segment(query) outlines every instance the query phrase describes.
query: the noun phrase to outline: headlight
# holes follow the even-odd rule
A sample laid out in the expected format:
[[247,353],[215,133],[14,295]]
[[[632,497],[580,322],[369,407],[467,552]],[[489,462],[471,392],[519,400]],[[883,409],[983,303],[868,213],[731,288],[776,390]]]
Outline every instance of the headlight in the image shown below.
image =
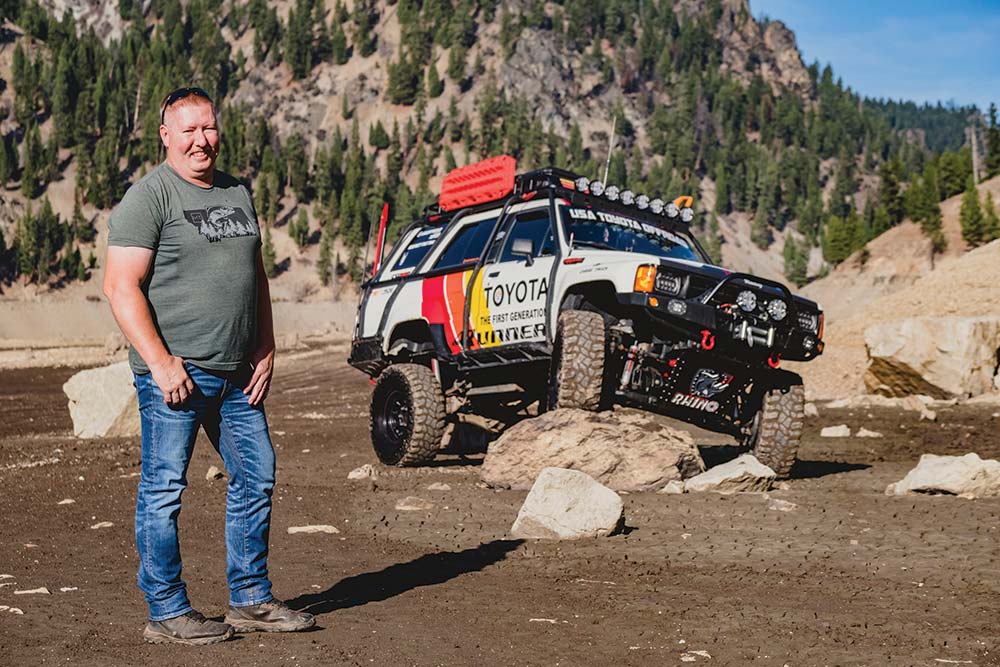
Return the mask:
[[757,306],[757,298],[755,293],[749,290],[743,290],[738,294],[736,302],[741,309],[746,312],[751,312],[755,310]]
[[678,295],[681,291],[683,282],[681,277],[667,273],[660,273],[658,272],[656,276],[655,285],[657,291],[673,295]]
[[591,194],[597,196],[601,196],[604,191],[604,184],[598,180],[590,182],[589,186]]
[[590,180],[586,177],[578,177],[575,182],[575,186],[577,190],[582,192],[587,190],[590,184]]
[[623,204],[631,206],[635,201],[635,194],[630,190],[626,190],[621,193],[621,200]]
[[611,185],[607,187],[605,191],[605,195],[608,200],[612,201],[616,201],[619,197],[620,189],[616,186]]
[[767,311],[772,318],[776,321],[780,321],[784,319],[787,314],[787,306],[785,302],[779,299],[776,299],[769,302],[767,306]]
[[814,334],[818,332],[818,314],[815,313],[799,311],[797,315],[797,321],[798,327]]

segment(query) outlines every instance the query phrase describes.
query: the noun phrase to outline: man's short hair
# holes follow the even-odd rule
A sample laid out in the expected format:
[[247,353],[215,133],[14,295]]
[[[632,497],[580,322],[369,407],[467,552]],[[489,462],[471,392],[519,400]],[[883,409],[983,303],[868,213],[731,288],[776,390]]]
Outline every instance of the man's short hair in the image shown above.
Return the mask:
[[175,90],[166,96],[161,103],[160,107],[161,111],[161,125],[165,123],[165,115],[168,109],[173,109],[200,104],[207,103],[211,105],[214,116],[218,116],[216,105],[209,94],[201,88],[193,87],[183,87]]

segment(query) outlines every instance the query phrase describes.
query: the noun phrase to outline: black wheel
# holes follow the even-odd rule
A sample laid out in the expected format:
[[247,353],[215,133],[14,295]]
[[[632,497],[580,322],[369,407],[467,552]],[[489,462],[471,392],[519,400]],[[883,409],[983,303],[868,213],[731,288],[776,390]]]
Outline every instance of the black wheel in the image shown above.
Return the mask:
[[802,433],[804,414],[804,389],[802,385],[793,385],[785,391],[778,389],[770,390],[765,394],[761,408],[754,419],[751,433],[743,443],[760,462],[774,470],[780,479],[788,476],[796,459]]
[[440,446],[445,426],[445,409],[443,396],[437,379],[429,368],[415,364],[398,364],[388,368],[378,378],[372,396],[370,414],[370,429],[373,446],[380,461],[388,465],[403,466],[415,466],[432,461]]
[[550,382],[550,407],[555,408],[578,408],[593,411],[601,410],[604,402],[604,374],[607,349],[607,331],[603,317],[597,312],[578,310],[565,310],[559,316]]

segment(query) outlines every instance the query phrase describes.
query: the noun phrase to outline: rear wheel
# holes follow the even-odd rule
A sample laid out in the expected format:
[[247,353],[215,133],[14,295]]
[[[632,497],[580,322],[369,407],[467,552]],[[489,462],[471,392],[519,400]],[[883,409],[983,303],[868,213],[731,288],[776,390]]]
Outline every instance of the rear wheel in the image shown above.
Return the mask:
[[428,367],[415,364],[397,364],[386,369],[379,377],[372,395],[370,414],[370,427],[372,442],[377,456],[383,464],[399,466],[414,466],[430,462],[435,456],[440,446],[445,426],[445,409],[443,395],[436,377]]
[[599,313],[580,310],[566,310],[559,314],[557,334],[553,359],[550,405],[554,408],[579,408],[592,411],[601,409],[604,396],[604,376],[607,348],[607,334],[604,319]]
[[760,410],[754,419],[751,433],[744,442],[753,455],[762,463],[772,469],[780,479],[788,476],[796,459],[802,433],[804,414],[804,389],[802,385],[793,385],[785,391],[778,389],[771,390],[766,393]]

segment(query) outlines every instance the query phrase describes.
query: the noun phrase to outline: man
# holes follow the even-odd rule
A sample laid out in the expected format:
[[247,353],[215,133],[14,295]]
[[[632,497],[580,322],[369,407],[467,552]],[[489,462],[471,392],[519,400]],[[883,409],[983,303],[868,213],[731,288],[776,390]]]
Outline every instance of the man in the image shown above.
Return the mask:
[[[138,582],[151,611],[143,636],[150,643],[174,642],[199,645],[225,641],[236,631],[295,631],[314,626],[314,618],[273,598],[266,568],[275,462],[263,407],[273,374],[274,342],[269,293],[260,253],[260,235],[250,194],[238,180],[215,169],[220,143],[216,109],[207,92],[196,88],[182,88],[168,95],[161,106],[160,134],[167,158],[129,190],[110,217],[104,290],[121,330],[131,343],[130,362],[135,378],[142,428],[142,467],[136,511],[136,540],[140,559]],[[203,427],[224,461],[229,477],[226,516],[227,576],[231,598],[224,622],[209,620],[191,607],[182,578],[177,523],[188,466],[199,427]]]

